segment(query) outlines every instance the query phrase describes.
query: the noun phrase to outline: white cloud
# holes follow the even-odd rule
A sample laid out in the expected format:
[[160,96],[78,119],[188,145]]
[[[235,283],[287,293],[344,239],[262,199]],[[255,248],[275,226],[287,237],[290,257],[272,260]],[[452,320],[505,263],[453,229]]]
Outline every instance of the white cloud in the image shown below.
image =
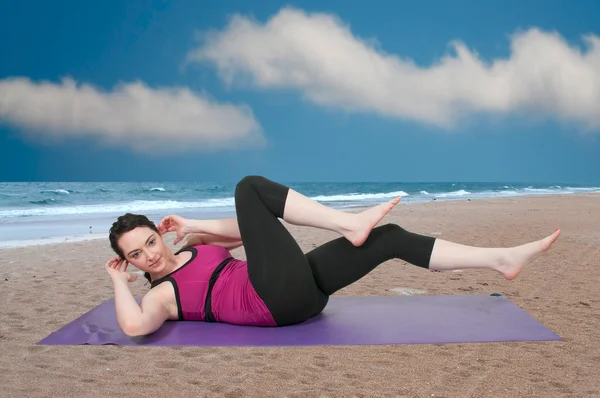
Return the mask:
[[133,82],[116,86],[110,91],[104,91],[87,84],[78,84],[70,78],[63,79],[60,84],[49,82],[33,82],[26,78],[14,77],[0,80],[0,120],[22,128],[41,140],[66,138],[70,136],[93,136],[107,144],[126,147],[141,151],[170,152],[189,149],[197,151],[265,144],[261,128],[248,107],[216,102],[205,94],[199,95],[186,88],[151,88],[141,82]]
[[[511,35],[511,53],[508,59],[483,60],[463,43],[457,41],[450,43],[456,55],[447,54],[429,67],[420,67],[404,56],[388,54],[372,46],[368,40],[356,37],[348,26],[334,16],[327,14],[310,14],[287,7],[263,24],[240,15],[234,16],[223,30],[210,32],[203,36],[203,43],[188,54],[188,62],[214,62],[221,77],[227,84],[250,83],[265,89],[297,89],[316,104],[353,111],[368,111],[391,117],[409,119],[450,128],[465,115],[481,113],[505,115],[511,113],[550,117],[577,123],[587,129],[600,129],[600,39],[593,35],[583,36],[588,51],[580,51],[555,33],[532,29]],[[397,40],[411,40],[405,36]]]

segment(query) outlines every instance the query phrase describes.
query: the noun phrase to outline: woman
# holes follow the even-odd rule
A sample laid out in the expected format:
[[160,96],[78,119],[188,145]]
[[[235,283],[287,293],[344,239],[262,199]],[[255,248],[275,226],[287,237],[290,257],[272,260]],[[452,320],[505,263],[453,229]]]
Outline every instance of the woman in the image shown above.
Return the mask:
[[[560,229],[543,239],[511,248],[480,248],[462,245],[410,232],[394,224],[374,227],[399,201],[400,197],[357,214],[335,210],[320,204],[283,185],[259,176],[247,176],[238,183],[235,190],[236,219],[214,220],[188,220],[178,216],[167,216],[156,226],[144,216],[129,214],[119,217],[110,230],[111,245],[119,257],[107,261],[105,268],[113,280],[118,321],[123,331],[130,336],[152,334],[167,320],[215,321],[241,325],[266,326],[282,326],[300,323],[320,313],[325,307],[330,295],[362,278],[380,264],[395,257],[420,267],[438,270],[485,268],[496,270],[507,279],[514,279],[524,267],[548,249],[560,234]],[[305,254],[278,218],[295,225],[310,226],[337,232],[344,235]],[[138,305],[127,284],[137,278],[126,272],[129,262],[144,273],[153,286]],[[176,232],[175,245],[189,235],[185,247],[175,254],[164,244],[162,237],[166,232]],[[247,261],[231,258],[229,250],[244,245]]]

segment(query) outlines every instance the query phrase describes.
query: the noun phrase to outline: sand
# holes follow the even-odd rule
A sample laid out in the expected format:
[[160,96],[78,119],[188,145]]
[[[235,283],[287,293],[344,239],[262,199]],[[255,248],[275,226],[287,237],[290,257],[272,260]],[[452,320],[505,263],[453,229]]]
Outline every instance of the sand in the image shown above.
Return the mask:
[[[273,396],[302,397],[389,397],[531,397],[600,396],[600,194],[526,197],[400,205],[383,221],[397,223],[412,231],[476,246],[510,246],[541,238],[560,227],[563,234],[549,252],[525,269],[516,280],[508,281],[492,271],[432,272],[395,260],[384,263],[361,281],[336,293],[340,295],[402,295],[400,288],[413,289],[413,294],[481,294],[502,293],[565,340],[556,342],[545,342],[285,348],[122,347],[118,346],[37,346],[36,342],[112,296],[112,284],[102,265],[112,254],[107,240],[102,240],[0,250],[0,396],[148,396],[262,397]],[[333,233],[302,227],[288,226],[305,251],[338,236]],[[141,297],[148,287],[140,279],[131,286],[136,297]],[[232,254],[244,258],[243,249],[236,249]]]

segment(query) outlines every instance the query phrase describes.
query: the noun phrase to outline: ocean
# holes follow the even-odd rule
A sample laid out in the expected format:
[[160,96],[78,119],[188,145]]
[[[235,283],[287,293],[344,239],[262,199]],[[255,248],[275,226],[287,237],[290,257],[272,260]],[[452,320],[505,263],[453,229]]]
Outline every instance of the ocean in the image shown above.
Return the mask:
[[[118,216],[127,212],[141,213],[158,223],[164,215],[177,214],[190,218],[209,219],[235,216],[234,197],[235,184],[188,182],[35,182],[12,183],[0,183],[0,248],[68,241],[77,241],[106,237],[110,226]],[[437,200],[444,201],[534,195],[600,192],[600,186],[569,184],[477,183],[461,182],[433,183],[405,183],[399,182],[377,183],[290,183],[282,182],[310,198],[333,208],[342,209],[378,204],[399,195],[403,197],[400,204]]]

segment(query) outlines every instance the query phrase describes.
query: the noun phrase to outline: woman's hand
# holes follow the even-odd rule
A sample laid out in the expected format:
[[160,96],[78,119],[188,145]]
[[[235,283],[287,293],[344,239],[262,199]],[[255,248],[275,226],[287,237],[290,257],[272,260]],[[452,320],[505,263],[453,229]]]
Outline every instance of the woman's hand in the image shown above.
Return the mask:
[[176,232],[176,237],[173,243],[178,244],[189,232],[187,229],[187,220],[180,216],[174,215],[170,215],[163,218],[157,227],[162,236],[168,232]]
[[112,280],[119,279],[125,282],[133,282],[137,279],[137,275],[132,275],[126,271],[128,266],[128,262],[123,259],[119,257],[115,257],[110,260],[105,264],[105,268],[110,276]]
[[183,243],[182,247],[186,247],[206,244],[206,243],[203,238],[203,235],[194,233],[195,234],[189,234]]

